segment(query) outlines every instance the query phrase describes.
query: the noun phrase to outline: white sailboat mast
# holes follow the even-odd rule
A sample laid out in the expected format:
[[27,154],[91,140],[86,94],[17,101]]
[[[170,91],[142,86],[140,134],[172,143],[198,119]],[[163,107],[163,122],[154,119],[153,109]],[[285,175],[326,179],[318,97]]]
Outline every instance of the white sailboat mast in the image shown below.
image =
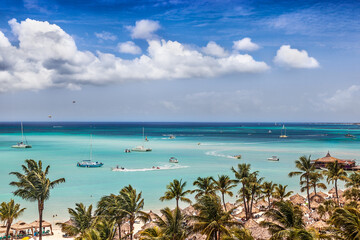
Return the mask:
[[21,126],[22,140],[20,141],[24,142],[23,128],[23,123],[21,121]]

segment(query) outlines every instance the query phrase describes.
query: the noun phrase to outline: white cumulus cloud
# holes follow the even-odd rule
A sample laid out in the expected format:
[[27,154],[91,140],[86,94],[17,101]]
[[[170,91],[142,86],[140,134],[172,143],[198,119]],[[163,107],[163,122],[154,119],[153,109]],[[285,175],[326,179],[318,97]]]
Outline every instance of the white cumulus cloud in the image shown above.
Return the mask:
[[131,34],[131,37],[134,39],[151,39],[155,37],[156,37],[155,33],[159,28],[160,30],[160,25],[158,21],[149,20],[143,19],[144,20],[136,21],[135,26],[127,26],[127,29],[130,30]]
[[125,42],[119,43],[117,47],[119,52],[121,53],[134,54],[134,55],[139,54],[142,52],[140,47],[135,44],[135,43],[131,41],[129,41]]
[[330,110],[336,112],[356,112],[357,110],[360,106],[360,85],[353,85],[345,89],[340,89],[336,91],[331,95],[325,95],[320,98],[320,101],[315,102],[314,104],[323,110],[328,111]]
[[236,41],[233,42],[233,48],[234,50],[245,51],[254,51],[259,49],[259,46],[251,41],[251,40],[252,39],[247,37],[240,40]]
[[100,33],[95,33],[95,36],[100,39],[105,40],[110,40],[114,41],[118,38],[115,35],[109,32],[104,31]]
[[210,41],[207,45],[207,46],[202,48],[202,50],[205,54],[217,57],[225,57],[229,55],[227,51],[225,49],[214,42],[212,41]]
[[148,40],[147,53],[133,59],[123,59],[109,53],[82,51],[78,49],[73,38],[58,26],[45,21],[38,21],[29,19],[19,22],[12,18],[9,23],[18,41],[18,46],[11,45],[8,39],[0,31],[0,92],[20,90],[38,90],[53,87],[64,87],[78,91],[82,85],[102,85],[139,80],[143,81],[194,78],[208,78],[231,74],[256,73],[264,71],[269,68],[265,62],[255,61],[251,55],[234,53],[226,57],[220,58],[205,55],[199,51],[190,49],[177,41],[155,40]]
[[308,51],[303,50],[299,51],[298,49],[292,49],[290,45],[282,45],[278,51],[274,59],[274,63],[280,66],[283,66],[293,68],[315,68],[319,67],[319,65],[318,61],[314,58],[309,56],[307,52]]

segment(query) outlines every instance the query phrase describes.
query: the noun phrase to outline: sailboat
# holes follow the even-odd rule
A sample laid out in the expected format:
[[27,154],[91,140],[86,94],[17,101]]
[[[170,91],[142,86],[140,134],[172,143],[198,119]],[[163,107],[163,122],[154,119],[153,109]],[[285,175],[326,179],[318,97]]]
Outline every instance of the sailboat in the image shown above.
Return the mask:
[[283,128],[281,130],[281,135],[278,137],[283,138],[287,138],[288,136],[286,134],[286,129],[284,125],[283,124]]
[[103,163],[99,162],[93,162],[92,159],[92,134],[90,137],[90,155],[89,160],[84,160],[80,162],[77,163],[77,166],[80,167],[89,168],[93,168],[102,167],[103,165]]
[[[24,137],[23,128],[23,124],[21,121],[21,130],[22,138],[20,143],[19,141],[16,145],[12,145],[12,148],[32,148],[32,146],[28,144],[25,135]],[[24,140],[25,138],[25,142],[24,144]]]
[[138,152],[149,152],[153,150],[150,148],[146,148],[144,145],[145,141],[147,141],[147,137],[145,140],[144,133],[144,127],[143,129],[143,144],[142,146],[138,146],[132,149],[131,150],[131,151]]

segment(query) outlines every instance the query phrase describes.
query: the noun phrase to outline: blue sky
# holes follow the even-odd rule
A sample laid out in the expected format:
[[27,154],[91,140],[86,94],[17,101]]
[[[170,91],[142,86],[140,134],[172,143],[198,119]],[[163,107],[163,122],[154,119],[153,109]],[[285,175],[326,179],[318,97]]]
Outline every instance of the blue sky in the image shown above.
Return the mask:
[[1,0],[0,8],[0,121],[27,120],[49,121],[47,115],[53,115],[52,121],[275,121],[311,121],[358,122],[360,102],[360,3],[356,1],[185,1],[178,0],[160,1],[127,1],[105,0],[90,1],[58,0]]

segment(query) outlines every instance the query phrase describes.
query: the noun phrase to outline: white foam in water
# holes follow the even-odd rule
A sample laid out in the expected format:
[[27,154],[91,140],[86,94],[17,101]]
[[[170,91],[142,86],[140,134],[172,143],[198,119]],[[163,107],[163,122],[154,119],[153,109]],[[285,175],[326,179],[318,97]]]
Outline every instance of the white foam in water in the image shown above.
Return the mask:
[[221,154],[216,151],[209,151],[205,153],[207,155],[219,157],[229,158],[233,159],[237,159],[236,157],[229,155],[227,155]]
[[175,165],[167,165],[159,166],[155,166],[155,168],[145,168],[133,169],[123,168],[125,169],[117,168],[112,168],[112,171],[125,172],[139,172],[152,171],[169,170],[173,170],[177,169],[188,168],[188,166],[184,166],[176,164],[177,165],[173,164]]

